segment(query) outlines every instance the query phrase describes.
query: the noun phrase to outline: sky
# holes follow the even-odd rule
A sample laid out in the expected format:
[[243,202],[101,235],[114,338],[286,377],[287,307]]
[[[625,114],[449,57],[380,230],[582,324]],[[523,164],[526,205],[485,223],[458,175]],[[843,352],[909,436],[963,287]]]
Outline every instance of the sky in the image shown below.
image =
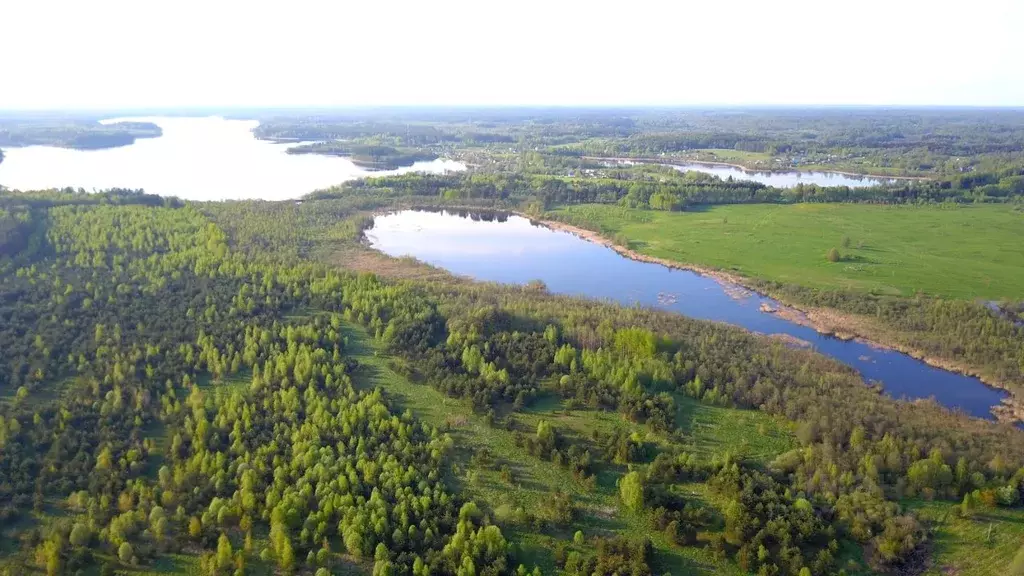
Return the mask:
[[0,109],[124,109],[129,108],[439,105],[655,105],[659,106],[828,105],[939,105],[1024,106],[1024,0],[586,0],[378,0],[290,1],[178,0],[172,2],[105,0],[0,0]]

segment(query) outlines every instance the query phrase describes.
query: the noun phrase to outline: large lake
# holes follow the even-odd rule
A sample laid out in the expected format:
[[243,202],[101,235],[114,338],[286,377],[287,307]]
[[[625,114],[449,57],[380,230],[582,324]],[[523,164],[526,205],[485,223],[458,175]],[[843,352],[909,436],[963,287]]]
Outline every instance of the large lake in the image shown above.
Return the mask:
[[142,188],[151,193],[194,200],[254,199],[279,200],[297,198],[310,192],[360,177],[416,171],[437,172],[466,169],[461,163],[443,160],[418,163],[408,168],[384,172],[371,172],[358,167],[345,158],[308,154],[286,154],[289,145],[255,139],[251,131],[259,122],[250,120],[229,120],[217,117],[190,118],[155,117],[111,119],[104,122],[131,120],[152,122],[162,127],[163,135],[157,138],[137,140],[133,145],[108,149],[87,151],[41,146],[4,149],[5,160],[0,164],[0,185],[22,190],[70,187],[87,189],[124,188]]
[[478,280],[523,284],[535,279],[543,281],[551,292],[610,300],[629,305],[636,304],[675,311],[694,318],[722,321],[764,334],[786,334],[809,343],[816,350],[856,368],[866,380],[881,382],[888,393],[897,398],[935,398],[940,404],[992,420],[991,408],[1007,395],[1002,391],[986,386],[977,379],[938,369],[898,352],[877,349],[861,342],[837,340],[759,309],[762,303],[778,307],[775,301],[694,273],[626,258],[607,247],[590,242],[566,232],[549,229],[518,216],[480,216],[472,218],[450,213],[408,210],[376,217],[366,236],[372,246],[392,256],[412,256],[423,261]]

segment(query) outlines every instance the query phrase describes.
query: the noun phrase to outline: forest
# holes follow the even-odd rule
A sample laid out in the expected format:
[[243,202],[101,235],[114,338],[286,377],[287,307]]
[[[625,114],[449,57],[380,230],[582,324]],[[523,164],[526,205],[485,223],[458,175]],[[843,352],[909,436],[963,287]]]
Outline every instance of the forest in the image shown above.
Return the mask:
[[312,154],[335,155],[349,158],[357,166],[373,170],[390,170],[402,167],[412,166],[416,162],[433,160],[438,157],[436,153],[419,151],[407,148],[399,149],[390,146],[370,144],[347,144],[342,142],[335,141],[331,142],[318,142],[310,144],[302,144],[287,148],[287,154]]
[[702,572],[775,574],[906,573],[927,569],[950,525],[987,529],[994,570],[1007,570],[1017,553],[1024,492],[1024,431],[950,412],[931,402],[899,402],[865,385],[854,371],[825,357],[732,327],[650,310],[556,296],[534,288],[478,284],[444,275],[424,280],[359,272],[359,259],[373,256],[358,242],[368,211],[402,192],[376,187],[363,193],[321,195],[302,202],[183,203],[128,190],[88,195],[74,190],[0,194],[0,568],[10,574],[175,571],[199,573],[549,574],[649,574]]
[[1024,167],[1024,112],[1019,109],[840,108],[690,109],[665,108],[468,108],[394,108],[342,111],[334,110],[312,111],[305,115],[263,113],[255,132],[258,137],[297,140],[322,140],[372,138],[389,140],[400,146],[454,148],[469,156],[493,156],[511,148],[549,154],[606,157],[650,157],[727,162],[758,170],[824,169],[894,176],[925,176],[940,180],[951,180],[970,175],[995,173]]
[[[0,147],[51,146],[84,150],[111,148],[131,145],[139,138],[155,138],[163,135],[160,127],[150,122],[119,122],[104,124],[92,119],[59,117],[55,118],[14,116],[8,117],[0,115]],[[4,156],[0,151],[0,163]]]

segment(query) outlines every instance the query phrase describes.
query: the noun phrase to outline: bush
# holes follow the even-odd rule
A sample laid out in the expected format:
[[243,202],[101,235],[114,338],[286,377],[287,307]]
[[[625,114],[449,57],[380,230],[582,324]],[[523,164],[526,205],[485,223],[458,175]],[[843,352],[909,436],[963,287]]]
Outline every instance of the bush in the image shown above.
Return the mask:
[[841,253],[834,247],[829,250],[827,257],[828,261],[833,263],[841,261]]

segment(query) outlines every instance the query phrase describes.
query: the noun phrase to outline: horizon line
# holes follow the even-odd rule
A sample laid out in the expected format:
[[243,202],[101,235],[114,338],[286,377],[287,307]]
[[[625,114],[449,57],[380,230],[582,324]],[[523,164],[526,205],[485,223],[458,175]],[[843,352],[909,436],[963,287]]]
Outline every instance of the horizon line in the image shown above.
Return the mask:
[[98,107],[86,106],[69,106],[30,108],[12,107],[0,107],[0,114],[11,113],[59,113],[82,112],[155,111],[190,111],[239,110],[244,111],[277,110],[453,110],[461,109],[516,110],[570,109],[599,110],[752,110],[775,109],[779,110],[810,109],[874,109],[987,110],[1024,110],[1024,104],[802,104],[798,103],[776,104],[759,104],[755,103],[737,104],[712,103],[690,104],[574,104],[559,103],[543,104],[469,104],[465,103],[449,104],[296,104],[262,105],[207,104],[107,106]]

